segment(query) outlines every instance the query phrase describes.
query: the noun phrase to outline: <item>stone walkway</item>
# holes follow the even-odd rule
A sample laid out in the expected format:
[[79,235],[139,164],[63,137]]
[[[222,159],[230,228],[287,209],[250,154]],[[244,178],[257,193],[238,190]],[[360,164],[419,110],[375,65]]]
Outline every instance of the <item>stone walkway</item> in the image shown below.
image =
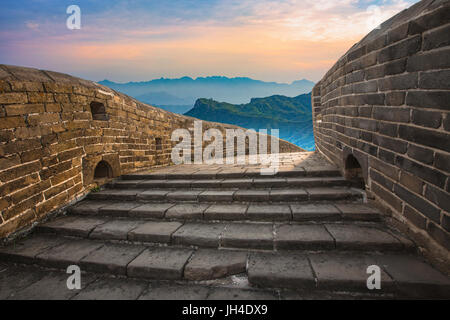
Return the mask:
[[[108,184],[103,190],[89,194],[86,199],[69,208],[66,213],[36,227],[31,235],[0,250],[0,299],[201,299],[369,299],[405,297],[410,298],[450,298],[450,279],[433,268],[417,254],[414,243],[402,234],[385,226],[380,211],[363,203],[364,191],[355,188],[341,177],[339,171],[316,153],[281,155],[280,171],[274,176],[260,176],[261,165],[182,165],[126,175]],[[69,290],[65,284],[69,275],[64,272],[69,265],[78,265],[82,271],[82,290]],[[367,286],[368,266],[380,267],[381,290],[369,290]]]

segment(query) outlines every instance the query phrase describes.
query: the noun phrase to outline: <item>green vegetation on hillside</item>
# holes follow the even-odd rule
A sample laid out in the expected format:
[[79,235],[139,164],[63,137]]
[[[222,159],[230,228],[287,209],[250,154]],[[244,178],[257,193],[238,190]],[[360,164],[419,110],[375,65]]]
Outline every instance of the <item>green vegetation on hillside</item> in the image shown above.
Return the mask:
[[237,105],[224,102],[218,102],[212,99],[198,99],[195,104],[194,108],[184,115],[190,116],[204,120],[232,124],[257,130],[262,129],[280,129],[280,138],[291,142],[305,149],[310,150],[314,150],[314,142],[312,124],[311,95],[309,93],[292,98],[278,95],[264,98],[253,98],[250,103]]

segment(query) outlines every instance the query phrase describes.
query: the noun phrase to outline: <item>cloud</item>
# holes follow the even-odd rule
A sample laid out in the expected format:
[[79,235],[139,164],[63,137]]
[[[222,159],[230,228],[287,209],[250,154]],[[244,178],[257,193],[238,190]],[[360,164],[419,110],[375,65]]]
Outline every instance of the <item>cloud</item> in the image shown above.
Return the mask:
[[317,81],[348,48],[382,22],[417,1],[413,0],[168,0],[98,1],[78,0],[82,15],[82,30],[72,31],[66,28],[67,15],[61,1],[28,0],[32,5],[25,10],[11,0],[4,0],[8,3],[6,11],[0,12],[0,39],[3,44],[0,54],[0,60],[5,63],[43,67],[62,71],[96,80],[103,79],[108,76],[117,81],[142,80],[163,76],[194,76],[216,74],[250,76],[264,80],[290,81],[305,77]]
[[36,31],[38,30],[40,25],[38,23],[30,22],[31,21],[25,23],[25,24],[27,28],[32,30]]

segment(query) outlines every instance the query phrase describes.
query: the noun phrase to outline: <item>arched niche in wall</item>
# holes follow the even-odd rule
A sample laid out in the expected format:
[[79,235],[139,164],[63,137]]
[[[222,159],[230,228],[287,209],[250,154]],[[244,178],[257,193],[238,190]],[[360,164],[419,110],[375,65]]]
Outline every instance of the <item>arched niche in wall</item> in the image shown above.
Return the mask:
[[107,161],[101,160],[97,165],[94,170],[94,180],[112,178],[113,175],[111,166]]
[[97,184],[102,184],[110,179],[117,177],[121,175],[120,164],[118,154],[109,154],[105,155],[88,156],[83,159],[83,181],[85,186],[88,186],[94,183]]
[[352,154],[348,154],[346,158],[344,163],[344,167],[345,177],[347,180],[351,181],[354,186],[360,188],[365,189],[365,185],[364,172],[362,167],[360,163],[356,157]]

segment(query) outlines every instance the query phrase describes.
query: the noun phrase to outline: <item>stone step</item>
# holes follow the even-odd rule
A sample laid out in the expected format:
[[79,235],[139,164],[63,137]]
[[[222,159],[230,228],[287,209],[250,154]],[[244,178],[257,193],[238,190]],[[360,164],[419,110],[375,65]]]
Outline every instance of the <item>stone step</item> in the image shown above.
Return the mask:
[[287,221],[310,222],[357,221],[380,221],[381,213],[376,209],[366,204],[354,203],[328,204],[268,204],[256,203],[234,204],[182,203],[145,203],[134,201],[115,202],[100,200],[85,200],[67,209],[70,214],[97,217],[115,217],[136,218],[158,220],[185,221],[193,220],[220,221]]
[[0,261],[28,264],[36,264],[40,266],[65,270],[69,265],[78,265],[82,271],[127,276],[134,278],[162,280],[211,280],[237,274],[245,273],[248,254],[244,251],[220,250],[151,246],[147,245],[120,243],[113,243],[105,241],[69,238],[35,234],[28,238],[8,247],[0,248]]
[[172,179],[158,180],[154,179],[148,180],[139,179],[133,180],[115,180],[107,185],[108,188],[119,189],[177,189],[181,188],[188,189],[190,188],[195,189],[242,189],[286,188],[286,187],[293,188],[303,187],[305,188],[324,187],[351,186],[351,182],[341,177],[310,177],[288,178],[263,178],[218,179],[204,179],[200,180],[184,179]]
[[[0,248],[0,262],[31,264],[55,269],[66,270],[69,265],[78,265],[82,271],[123,276],[138,280],[176,280],[180,289],[189,287],[192,281],[210,280],[236,275],[247,274],[249,283],[256,288],[293,289],[301,296],[301,292],[315,293],[328,292],[358,292],[364,294],[374,294],[393,293],[401,297],[450,298],[450,282],[448,277],[440,273],[414,255],[402,253],[367,253],[294,251],[269,253],[265,252],[167,247],[108,242],[95,240],[77,239],[34,234],[26,239],[18,241],[13,245]],[[371,290],[367,289],[368,267],[373,265],[380,267],[381,283],[381,290]],[[47,285],[56,286],[50,281],[46,281]]]
[[120,177],[124,180],[170,180],[175,179],[190,180],[192,179],[197,180],[202,179],[206,180],[217,179],[229,179],[254,178],[296,177],[337,177],[342,175],[336,167],[330,166],[329,167],[325,166],[314,167],[291,167],[281,168],[275,175],[265,176],[261,174],[260,168],[236,168],[211,170],[206,168],[205,170],[199,169],[193,170],[181,169],[176,172],[169,167],[166,171],[163,169],[153,171],[155,172],[127,174]]
[[36,232],[43,233],[108,241],[126,241],[134,243],[148,243],[162,245],[192,246],[214,248],[228,248],[274,250],[323,250],[388,251],[411,250],[415,247],[411,241],[379,224],[295,224],[235,222],[225,223],[201,222],[147,221],[136,219],[122,219],[96,218],[76,216],[63,216],[41,225],[36,228]]
[[88,199],[97,200],[124,201],[142,201],[165,202],[178,202],[182,201],[193,202],[280,202],[286,203],[295,202],[339,201],[360,200],[363,198],[363,193],[358,190],[346,187],[324,187],[320,188],[271,189],[233,190],[219,190],[203,189],[199,190],[179,189],[175,190],[167,189],[108,189],[97,192],[92,192],[88,195]]
[[[407,254],[362,254],[335,252],[326,253],[254,253],[250,254],[247,271],[249,280],[252,285],[268,288],[285,288],[298,289],[306,291],[318,290],[329,291],[341,291],[376,292],[381,293],[394,292],[404,297],[417,298],[424,297],[450,299],[450,278],[441,273],[416,256]],[[368,270],[369,265],[379,267],[381,278],[380,289],[369,290],[367,286],[368,277],[374,272]]]

